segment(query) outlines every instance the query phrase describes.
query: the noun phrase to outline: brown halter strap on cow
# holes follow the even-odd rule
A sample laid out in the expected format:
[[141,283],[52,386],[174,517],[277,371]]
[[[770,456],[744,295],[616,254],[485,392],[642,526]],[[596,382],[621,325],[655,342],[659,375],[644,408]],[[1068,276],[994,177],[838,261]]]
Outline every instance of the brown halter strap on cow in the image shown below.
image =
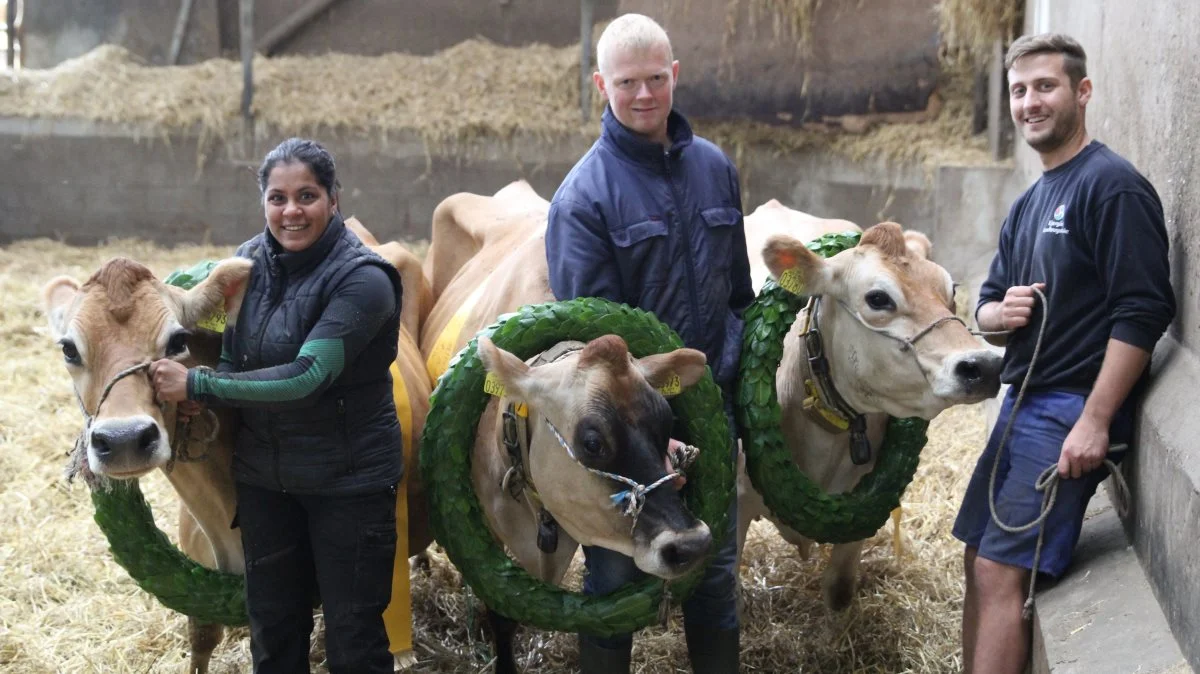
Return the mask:
[[[867,433],[865,416],[853,408],[840,394],[833,383],[828,360],[825,355],[822,335],[819,326],[821,295],[810,296],[806,311],[806,323],[802,334],[808,354],[808,363],[816,399],[805,409],[822,426],[834,433],[849,430],[851,436],[850,451],[853,464],[864,465],[870,461],[872,451]],[[885,329],[872,326],[857,312],[840,300],[836,300],[839,305],[867,329],[901,343],[900,351],[911,353],[918,369],[928,382],[928,377],[918,359],[915,344],[945,322],[956,321],[966,327],[966,323],[956,315],[951,314],[935,319],[911,337],[900,337]]]
[[[1050,309],[1045,296],[1039,288],[1032,289],[1043,305],[1043,315],[1029,364],[998,445],[989,480],[989,505],[992,521],[1002,530],[1008,533],[1020,533],[1039,527],[1027,597],[1022,613],[1024,620],[1032,619],[1037,576],[1044,539],[1044,524],[1056,501],[1060,477],[1057,471],[1057,463],[1051,464],[1040,474],[1035,483],[1036,490],[1043,492],[1042,510],[1035,519],[1022,525],[1011,525],[1001,520],[996,507],[995,484],[1002,454],[1008,440],[1040,354]],[[1105,458],[1103,462],[1113,479],[1116,506],[1123,519],[1128,514],[1129,492],[1128,486],[1116,465],[1111,459]],[[1114,444],[1109,447],[1109,452],[1122,451],[1128,447],[1124,444]],[[981,335],[1007,334],[1012,331],[974,332]]]
[[[85,419],[85,425],[77,437],[64,474],[69,482],[76,476],[82,474],[84,482],[91,488],[105,488],[108,484],[89,470],[87,459],[87,446],[88,436],[95,418],[116,384],[123,379],[139,372],[147,372],[151,363],[147,361],[127,368],[119,372],[108,381],[100,396],[94,413],[89,413],[77,389],[73,389],[79,407]],[[195,462],[207,460],[207,454],[193,455],[189,451],[191,419],[177,416],[175,431],[171,440],[171,457],[163,469],[169,474],[177,462]],[[199,441],[204,445],[211,443],[216,437],[219,431],[219,421],[212,411],[204,408],[203,412],[210,424],[210,433]]]

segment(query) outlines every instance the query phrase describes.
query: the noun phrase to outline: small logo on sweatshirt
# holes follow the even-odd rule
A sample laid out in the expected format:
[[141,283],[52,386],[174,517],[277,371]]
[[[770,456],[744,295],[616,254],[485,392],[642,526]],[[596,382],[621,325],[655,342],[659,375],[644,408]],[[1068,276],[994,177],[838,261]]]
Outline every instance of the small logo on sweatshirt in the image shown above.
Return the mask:
[[1060,204],[1053,212],[1051,219],[1047,223],[1042,233],[1061,234],[1068,234],[1069,232],[1064,223],[1066,209],[1064,204]]

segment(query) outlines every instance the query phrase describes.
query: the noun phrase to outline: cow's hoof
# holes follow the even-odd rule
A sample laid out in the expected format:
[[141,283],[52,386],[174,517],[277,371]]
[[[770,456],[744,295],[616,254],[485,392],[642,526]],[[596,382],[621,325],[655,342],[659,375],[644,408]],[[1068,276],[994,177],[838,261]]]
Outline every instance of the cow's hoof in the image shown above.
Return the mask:
[[824,605],[832,612],[840,612],[846,610],[852,602],[856,591],[856,583],[846,579],[837,579],[832,582],[826,582],[822,584]]

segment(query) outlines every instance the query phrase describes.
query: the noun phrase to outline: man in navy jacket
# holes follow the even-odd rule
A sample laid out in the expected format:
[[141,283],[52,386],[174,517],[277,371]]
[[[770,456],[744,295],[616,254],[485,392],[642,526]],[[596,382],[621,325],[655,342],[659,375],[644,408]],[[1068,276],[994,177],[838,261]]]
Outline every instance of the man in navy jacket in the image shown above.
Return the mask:
[[[598,42],[595,84],[608,101],[599,139],[569,173],[550,204],[546,241],[551,288],[556,298],[600,297],[647,310],[672,327],[689,347],[703,351],[724,395],[732,429],[731,401],[741,348],[742,312],[754,299],[748,260],[736,168],[715,145],[693,134],[687,120],[671,106],[680,63],[673,60],[669,39],[661,27],[648,17],[629,13],[611,22]],[[721,548],[717,551],[701,585],[683,606],[689,654],[694,672],[737,672],[738,663],[738,627],[736,611],[736,512]],[[588,572],[584,592],[606,594],[640,575],[629,557],[602,548],[585,548]],[[629,670],[632,634],[605,640],[581,634],[581,665],[584,672],[624,672]]]

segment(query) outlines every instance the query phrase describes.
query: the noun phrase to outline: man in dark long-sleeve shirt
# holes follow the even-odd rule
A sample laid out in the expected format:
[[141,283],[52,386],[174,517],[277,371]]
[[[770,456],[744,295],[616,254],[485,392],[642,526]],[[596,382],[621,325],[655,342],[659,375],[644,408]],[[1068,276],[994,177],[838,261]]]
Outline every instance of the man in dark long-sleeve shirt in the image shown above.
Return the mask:
[[[593,79],[609,103],[604,112],[600,139],[569,173],[550,204],[546,242],[551,289],[560,301],[583,296],[600,297],[650,311],[678,333],[686,346],[703,351],[725,396],[728,415],[740,352],[743,310],[753,301],[737,174],[732,164],[715,145],[693,134],[685,118],[671,108],[678,65],[672,58],[669,40],[659,25],[643,15],[625,15],[613,21],[597,43],[598,72]],[[683,606],[689,657],[695,672],[734,673],[738,668],[738,627],[736,607],[736,510],[701,584]],[[640,575],[629,557],[602,548],[585,548],[588,570],[584,592],[606,594]],[[582,672],[628,672],[630,665],[631,634],[604,640],[582,635],[580,661]]]
[[[987,446],[972,477],[953,533],[966,544],[963,631],[964,664],[967,672],[1022,672],[1029,655],[1030,630],[1021,613],[1031,572],[1059,577],[1069,565],[1088,501],[1108,472],[1102,465],[1111,444],[1126,444],[1132,436],[1133,401],[1155,344],[1175,315],[1175,301],[1169,278],[1168,241],[1161,203],[1152,185],[1132,165],[1088,134],[1083,120],[1093,85],[1086,75],[1086,56],[1077,41],[1060,34],[1022,37],[1011,46],[1006,59],[1012,117],[1027,142],[1041,157],[1045,174],[1014,203],[1002,229],[997,253],[981,291],[976,317],[982,331],[1008,332],[1002,381],[1012,385]],[[1034,488],[1039,472],[1056,463],[1060,479],[1057,501],[1043,525],[1044,537],[1037,569],[1033,569],[1039,532],[1037,526],[1024,533],[1005,532],[991,519],[989,485],[998,452],[1000,456],[995,481],[996,516],[1010,526],[1033,521],[1040,513],[1042,494]],[[1004,447],[998,445],[1012,416],[1016,391],[1028,378],[1028,389]],[[1037,361],[1032,357],[1042,323],[1046,328]]]

